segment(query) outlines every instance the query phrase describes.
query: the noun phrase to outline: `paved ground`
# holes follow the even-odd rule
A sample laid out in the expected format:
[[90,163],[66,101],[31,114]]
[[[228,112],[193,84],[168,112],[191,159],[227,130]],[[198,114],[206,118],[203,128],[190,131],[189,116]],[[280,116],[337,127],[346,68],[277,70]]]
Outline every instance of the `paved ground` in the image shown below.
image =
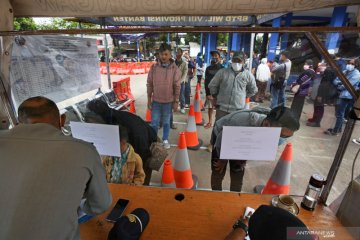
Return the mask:
[[[324,117],[321,128],[312,128],[305,125],[307,118],[312,116],[312,104],[306,102],[301,119],[301,129],[289,140],[293,145],[293,156],[291,182],[291,194],[303,195],[310,177],[314,173],[319,173],[326,176],[331,165],[341,137],[328,136],[322,133],[326,129],[333,126],[335,120],[333,107],[326,107]],[[252,192],[255,185],[266,183],[270,176],[277,161],[248,161],[244,179],[243,192]],[[204,189],[210,189],[210,153],[204,150],[189,151],[189,156],[193,173],[199,177],[199,188]],[[329,199],[332,200],[338,196],[345,188],[350,181],[352,161],[358,148],[355,144],[350,143],[333,188]],[[146,92],[146,79],[147,75],[135,75],[131,77],[131,88],[136,100],[136,108],[137,114],[145,118],[147,97]],[[179,132],[185,130],[187,116],[178,112],[174,114],[174,121],[177,122],[177,130],[172,130],[170,136],[169,142],[176,145]],[[204,145],[208,144],[210,138],[211,130],[198,125],[197,129],[199,137],[204,141]],[[158,172],[153,172],[151,183],[153,185],[159,185],[161,180],[161,175],[162,169]],[[229,190],[229,175],[228,171],[222,186],[224,190]],[[176,147],[172,147],[169,151],[169,158],[174,159]],[[360,137],[360,127],[356,125],[353,137]],[[106,76],[102,75],[103,86],[107,86]],[[113,75],[112,81],[125,77]],[[354,176],[360,175],[359,163]],[[284,146],[279,148],[277,160],[279,158]],[[288,97],[287,105],[290,105],[292,98]],[[203,118],[207,119],[207,112],[203,112]],[[82,98],[90,94],[86,94],[78,98]],[[192,92],[195,86],[193,80]],[[158,136],[162,136],[161,129]],[[269,106],[268,102],[262,105]],[[205,96],[203,94],[203,101]]]

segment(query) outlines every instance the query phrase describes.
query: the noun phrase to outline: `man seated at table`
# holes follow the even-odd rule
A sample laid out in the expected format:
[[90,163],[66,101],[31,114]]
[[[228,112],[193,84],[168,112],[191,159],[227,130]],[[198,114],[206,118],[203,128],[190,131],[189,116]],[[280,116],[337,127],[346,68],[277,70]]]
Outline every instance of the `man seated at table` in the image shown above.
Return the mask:
[[0,190],[1,194],[0,201],[0,239],[53,239],[79,239],[79,231],[77,210],[83,197],[87,199],[84,205],[84,212],[93,215],[102,213],[108,209],[112,201],[105,177],[105,172],[98,153],[92,144],[63,135],[60,129],[65,121],[65,117],[60,115],[56,103],[44,97],[34,97],[26,100],[18,107],[18,119],[20,124],[8,131],[0,131]]
[[301,220],[291,213],[283,209],[271,206],[262,205],[258,208],[250,218],[240,219],[236,221],[231,232],[224,240],[244,240],[248,232],[248,234],[251,240],[280,240],[297,239],[310,240],[317,239],[311,233],[304,223]]
[[119,183],[135,185],[144,185],[145,175],[142,164],[142,160],[140,156],[135,152],[133,148],[128,142],[128,137],[127,130],[123,127],[119,127],[120,137],[120,143],[121,157],[107,156],[102,159],[104,166],[106,170],[106,178],[109,183]]
[[227,163],[229,162],[230,166],[230,176],[231,180],[230,185],[230,191],[240,192],[242,188],[244,174],[245,170],[246,160],[234,160],[220,159],[221,143],[223,126],[261,127],[281,127],[281,133],[279,143],[280,146],[287,138],[292,136],[300,127],[299,122],[290,109],[282,106],[274,108],[271,112],[264,108],[258,108],[258,110],[242,110],[234,112],[223,117],[216,122],[212,132],[211,141],[213,148],[211,159],[211,168],[212,172],[211,179],[211,184],[212,190],[222,191],[222,182],[226,172]]

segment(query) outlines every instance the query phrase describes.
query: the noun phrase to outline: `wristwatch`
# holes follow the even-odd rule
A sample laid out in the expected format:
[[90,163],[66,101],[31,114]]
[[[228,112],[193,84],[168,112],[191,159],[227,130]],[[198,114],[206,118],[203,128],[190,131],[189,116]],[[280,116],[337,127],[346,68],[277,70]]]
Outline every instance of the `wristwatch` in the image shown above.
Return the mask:
[[244,230],[246,234],[248,231],[248,226],[240,219],[238,220],[237,220],[233,226],[233,228],[234,230],[240,228]]

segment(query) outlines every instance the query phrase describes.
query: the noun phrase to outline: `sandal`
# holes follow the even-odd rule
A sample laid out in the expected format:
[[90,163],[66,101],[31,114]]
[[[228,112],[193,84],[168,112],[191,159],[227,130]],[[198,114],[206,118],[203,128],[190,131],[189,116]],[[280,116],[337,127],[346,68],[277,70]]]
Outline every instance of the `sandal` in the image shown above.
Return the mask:
[[212,124],[210,122],[204,125],[205,130],[206,129],[208,129],[212,127]]

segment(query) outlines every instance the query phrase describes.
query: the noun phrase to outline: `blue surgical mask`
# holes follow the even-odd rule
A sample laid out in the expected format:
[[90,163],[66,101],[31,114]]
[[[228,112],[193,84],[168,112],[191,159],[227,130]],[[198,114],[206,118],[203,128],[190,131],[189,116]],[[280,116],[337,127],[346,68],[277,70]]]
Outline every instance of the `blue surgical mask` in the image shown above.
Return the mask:
[[351,64],[347,64],[346,66],[346,70],[349,71],[353,71],[355,68],[355,66]]
[[286,142],[287,140],[287,138],[280,137],[279,139],[278,146],[280,146]]

